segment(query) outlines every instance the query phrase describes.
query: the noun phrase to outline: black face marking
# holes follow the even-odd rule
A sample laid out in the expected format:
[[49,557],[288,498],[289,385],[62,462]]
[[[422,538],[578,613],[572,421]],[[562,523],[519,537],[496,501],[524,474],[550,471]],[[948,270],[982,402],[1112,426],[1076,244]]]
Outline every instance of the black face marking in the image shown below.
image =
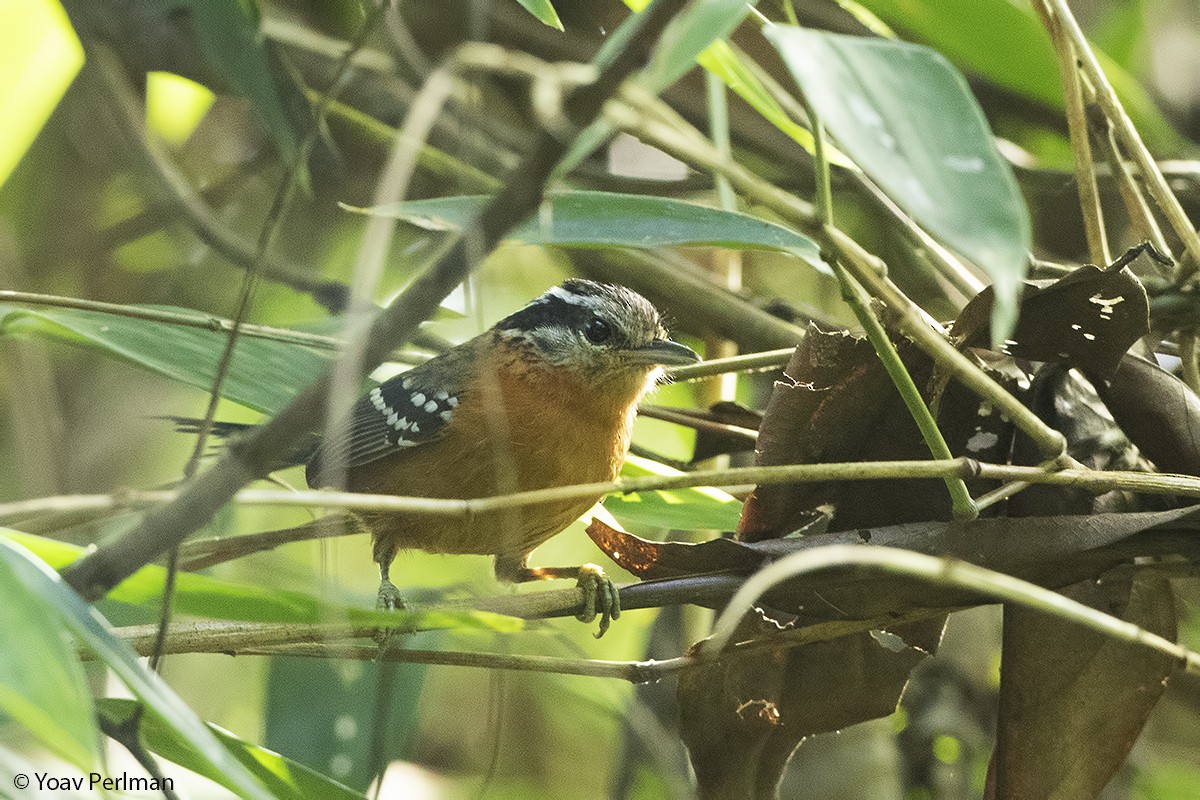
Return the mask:
[[638,347],[654,340],[668,338],[657,310],[647,299],[629,289],[580,279],[569,279],[559,287],[553,288],[520,310],[500,321],[495,327],[499,331],[523,334],[546,329],[561,329],[581,335],[592,344],[617,349]]

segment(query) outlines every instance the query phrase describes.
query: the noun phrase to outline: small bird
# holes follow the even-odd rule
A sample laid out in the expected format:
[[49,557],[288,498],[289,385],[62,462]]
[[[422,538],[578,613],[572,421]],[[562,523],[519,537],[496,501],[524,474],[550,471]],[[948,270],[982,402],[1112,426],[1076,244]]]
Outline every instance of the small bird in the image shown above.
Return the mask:
[[[478,498],[518,491],[614,480],[627,454],[639,400],[663,377],[662,366],[695,363],[700,357],[689,348],[670,339],[658,310],[644,297],[624,287],[572,278],[545,293],[478,336],[376,386],[356,402],[340,436],[323,440],[306,463],[306,479],[312,488],[333,485],[356,492],[439,498]],[[600,495],[478,514],[466,519],[387,512],[363,512],[359,516],[371,532],[381,579],[377,604],[386,610],[404,606],[399,590],[390,580],[389,569],[399,549],[414,548],[437,553],[493,555],[497,578],[517,582],[546,578],[576,578],[588,597],[579,619],[591,621],[600,605],[601,633],[620,612],[616,591],[598,566],[528,568],[529,552],[568,526],[598,500]]]

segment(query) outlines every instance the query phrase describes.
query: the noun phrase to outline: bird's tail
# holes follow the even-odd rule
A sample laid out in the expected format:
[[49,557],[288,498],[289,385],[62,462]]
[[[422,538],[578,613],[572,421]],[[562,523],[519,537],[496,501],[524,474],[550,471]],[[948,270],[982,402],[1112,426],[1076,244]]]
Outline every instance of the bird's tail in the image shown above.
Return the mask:
[[[291,451],[284,456],[275,468],[280,469],[290,466],[304,465],[310,460],[317,450],[320,440],[318,436],[314,434],[307,437]],[[254,423],[243,423],[213,420],[209,430],[210,434],[220,441],[214,444],[215,449],[222,449],[228,441],[237,437],[256,427]],[[198,434],[204,421],[197,417],[169,416],[158,417],[175,423],[175,430],[182,433]]]

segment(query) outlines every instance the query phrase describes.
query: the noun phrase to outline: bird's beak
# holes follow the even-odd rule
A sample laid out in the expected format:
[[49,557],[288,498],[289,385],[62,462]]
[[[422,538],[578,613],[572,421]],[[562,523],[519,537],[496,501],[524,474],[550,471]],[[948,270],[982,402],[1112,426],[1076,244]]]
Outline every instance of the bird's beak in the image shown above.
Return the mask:
[[627,351],[631,360],[649,365],[680,366],[696,363],[701,360],[700,356],[687,346],[670,340],[656,340],[648,344]]

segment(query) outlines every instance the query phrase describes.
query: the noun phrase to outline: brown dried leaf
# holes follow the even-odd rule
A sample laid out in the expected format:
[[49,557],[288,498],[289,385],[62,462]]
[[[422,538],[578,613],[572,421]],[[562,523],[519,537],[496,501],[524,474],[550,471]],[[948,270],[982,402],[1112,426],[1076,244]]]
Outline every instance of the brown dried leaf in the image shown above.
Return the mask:
[[1200,476],[1200,398],[1180,380],[1151,362],[1132,354],[1127,354],[1107,385],[1099,384],[1097,390],[1120,427],[1139,449],[1163,471]]
[[[1125,759],[1162,692],[1174,667],[1169,657],[1134,644],[1119,641],[1055,617],[1016,607],[1005,608],[999,728],[988,795],[992,800],[1037,800],[1051,797],[1096,798]],[[1128,580],[1087,581],[1072,593],[1077,599],[1111,613],[1118,613],[1123,604],[1125,619],[1173,641],[1175,634],[1174,606],[1169,584],[1160,576],[1141,572],[1130,585]]]
[[[1126,265],[1128,254],[1107,269],[1086,265],[1053,282],[1027,282],[1020,303],[1020,317],[1011,338],[1005,342],[1004,352],[1017,358],[1043,362],[1066,362],[1094,379],[1108,378],[1116,371],[1122,357],[1138,339],[1149,332],[1149,305],[1145,289]],[[989,286],[977,295],[960,314],[951,332],[970,346],[983,347],[991,340],[989,324],[993,295]]]
[[[891,714],[911,668],[925,656],[924,649],[934,647],[940,634],[941,623],[919,623],[895,628],[893,632],[909,645],[894,652],[868,633],[792,648],[732,656],[685,671],[680,675],[678,691],[682,735],[691,755],[701,798],[772,798],[790,755],[807,735],[838,730],[853,723]],[[782,628],[755,610],[742,621],[734,638],[747,639],[777,634]]]

